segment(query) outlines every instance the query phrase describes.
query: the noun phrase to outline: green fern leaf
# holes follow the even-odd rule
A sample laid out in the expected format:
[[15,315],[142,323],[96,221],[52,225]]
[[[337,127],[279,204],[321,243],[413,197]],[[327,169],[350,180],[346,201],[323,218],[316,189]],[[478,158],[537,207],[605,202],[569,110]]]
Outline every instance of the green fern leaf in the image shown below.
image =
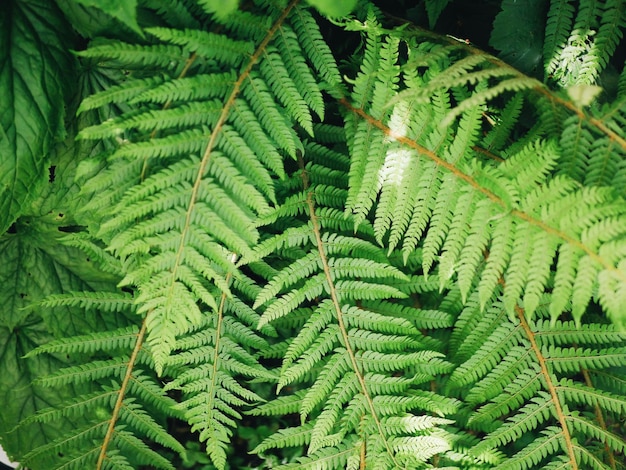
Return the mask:
[[551,2],[547,18],[544,45],[544,67],[547,72],[550,73],[555,72],[559,54],[566,43],[572,25],[575,9],[573,2],[566,0]]
[[139,69],[148,66],[163,67],[167,69],[172,69],[181,63],[182,52],[181,48],[173,45],[166,45],[160,44],[147,46],[131,44],[120,42],[105,43],[94,45],[86,50],[78,52],[78,55],[86,59],[96,59],[101,62],[106,61],[113,62],[124,63],[126,67]]
[[[263,309],[260,325],[271,323],[277,326],[288,323],[290,317],[310,304],[314,305],[312,312],[300,326],[284,352],[278,389],[283,390],[311,382],[306,392],[291,400],[279,398],[275,406],[262,406],[267,412],[298,408],[302,425],[276,434],[256,448],[257,452],[292,445],[307,445],[307,456],[297,465],[308,465],[315,458],[329,459],[329,465],[348,464],[359,455],[358,449],[350,447],[361,427],[363,418],[367,420],[368,457],[372,462],[385,461],[387,466],[398,465],[405,460],[415,462],[432,457],[426,451],[409,459],[400,444],[406,436],[408,447],[411,437],[427,431],[423,429],[390,431],[382,426],[383,418],[389,416],[405,416],[409,409],[398,402],[386,408],[382,405],[395,394],[398,399],[409,388],[416,388],[449,369],[449,364],[439,359],[442,354],[428,350],[428,344],[408,318],[409,310],[391,308],[393,302],[383,303],[386,298],[401,299],[408,296],[401,288],[410,278],[389,263],[383,251],[372,244],[373,230],[363,222],[353,234],[354,221],[338,222],[344,218],[342,212],[333,209],[324,214],[324,207],[343,207],[338,198],[346,199],[346,192],[330,191],[327,167],[344,164],[342,160],[323,160],[333,156],[319,147],[305,144],[306,156],[315,164],[307,164],[300,158],[300,170],[287,185],[300,187],[303,194],[286,198],[287,210],[278,207],[275,214],[266,219],[278,225],[283,217],[297,217],[298,224],[260,244],[256,256],[265,256],[270,263],[272,251],[291,249],[295,259],[271,272],[266,286],[258,293],[255,306]],[[399,371],[412,371],[413,380],[393,377]],[[338,177],[336,183],[342,185],[346,182]],[[368,310],[370,304],[380,312]],[[329,191],[336,196],[328,198]]]
[[[604,425],[593,422],[605,413],[621,413],[624,402],[618,396],[590,387],[590,379],[575,378],[571,375],[592,368],[608,371],[617,364],[623,362],[621,347],[613,347],[616,343],[623,346],[624,336],[607,325],[587,325],[578,331],[572,322],[550,321],[527,322],[522,311],[518,311],[518,321],[514,325],[502,311],[502,306],[491,315],[484,316],[475,304],[463,311],[458,327],[472,329],[458,332],[464,343],[458,345],[460,365],[450,376],[450,390],[456,389],[467,390],[465,400],[473,410],[467,423],[469,428],[485,433],[480,442],[473,447],[471,453],[480,459],[484,452],[507,448],[511,443],[527,437],[530,442],[509,459],[503,460],[497,468],[526,468],[551,462],[556,467],[565,459],[579,468],[585,468],[593,454],[582,454],[577,451],[577,436],[584,434],[607,446],[608,452],[621,452],[621,448]],[[577,346],[592,340],[587,331],[598,331],[598,346],[606,336],[606,345],[597,350]],[[536,311],[540,316],[547,316],[547,304]],[[596,413],[577,413],[582,408]]]
[[[230,293],[225,278],[234,270],[230,252],[247,257],[250,247],[259,240],[253,218],[268,212],[268,202],[275,201],[272,171],[283,176],[281,150],[294,157],[300,144],[290,124],[294,121],[313,133],[310,109],[322,113],[319,88],[313,79],[315,72],[296,70],[307,61],[330,78],[329,54],[315,55],[311,48],[321,49],[308,13],[291,6],[283,11],[273,11],[275,25],[262,37],[251,31],[266,28],[266,19],[260,14],[244,15],[250,24],[244,28],[240,25],[241,15],[221,19],[227,27],[238,28],[240,38],[210,31],[156,27],[147,29],[156,45],[144,48],[115,43],[87,50],[84,56],[114,59],[128,66],[134,63],[151,64],[160,69],[158,85],[149,90],[144,86],[125,86],[126,91],[134,90],[131,102],[139,111],[125,113],[113,120],[82,131],[82,139],[93,139],[132,136],[131,141],[120,146],[110,158],[111,164],[124,165],[123,161],[143,159],[104,199],[114,208],[104,222],[99,233],[118,257],[131,262],[134,267],[125,275],[124,284],[139,287],[139,312],[148,314],[148,338],[159,372],[177,337],[200,326],[200,309],[194,304],[197,297],[210,309],[217,310],[219,292]],[[160,49],[179,56],[172,64],[187,63],[187,68],[200,58],[208,64],[178,75],[165,60],[150,62],[153,52]],[[281,41],[290,45],[286,52],[269,44],[282,25]],[[87,190],[101,191],[105,180],[93,180]],[[302,27],[307,24],[307,34],[301,39],[289,32]],[[150,103],[165,103],[165,110],[144,109]],[[140,261],[149,251],[158,252],[146,262]],[[103,102],[94,97],[85,110]],[[177,304],[185,305],[184,313],[173,307]],[[215,284],[219,290],[214,292],[210,284]]]
[[[155,384],[154,378],[144,375],[137,365],[142,362],[152,364],[147,354],[139,354],[137,347],[145,331],[133,327],[97,334],[90,334],[52,343],[35,350],[33,354],[56,352],[68,354],[77,352],[92,355],[106,351],[117,356],[110,360],[93,360],[88,363],[67,367],[40,380],[50,387],[66,386],[70,383],[88,382],[94,384],[96,391],[78,396],[61,408],[44,410],[19,425],[26,426],[30,421],[45,422],[69,416],[80,423],[78,427],[26,455],[24,460],[35,467],[45,461],[50,468],[79,468],[83,465],[98,466],[108,458],[117,459],[126,466],[147,465],[168,469],[172,468],[171,464],[157,452],[142,442],[137,435],[180,453],[184,452],[183,446],[152,418],[146,408],[159,410],[167,416],[178,416],[173,407],[175,402],[166,395],[161,386]],[[130,357],[123,355],[127,351],[133,349]],[[129,373],[129,366],[135,370]]]

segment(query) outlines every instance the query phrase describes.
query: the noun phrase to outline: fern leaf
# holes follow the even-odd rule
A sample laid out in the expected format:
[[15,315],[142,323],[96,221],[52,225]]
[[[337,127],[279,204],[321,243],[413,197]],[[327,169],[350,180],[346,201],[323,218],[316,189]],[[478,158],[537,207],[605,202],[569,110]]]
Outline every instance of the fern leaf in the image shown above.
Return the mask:
[[[606,67],[610,58],[614,53],[623,36],[622,27],[624,19],[624,14],[622,5],[618,2],[612,1],[607,1],[604,5],[600,15],[601,21],[593,41],[594,46],[584,58],[580,68],[581,68],[579,83],[590,84],[594,83],[600,74]],[[581,11],[579,14],[589,13]]]
[[107,90],[95,95],[88,96],[82,101],[76,113],[82,113],[112,103],[125,103],[130,101],[141,95],[147,91],[157,87],[163,83],[163,77],[157,76],[137,80],[133,80],[109,87]]
[[342,94],[342,81],[341,76],[332,53],[327,43],[323,38],[317,25],[312,15],[307,9],[301,8],[295,8],[290,12],[289,21],[301,45],[301,49],[317,73],[329,87],[329,91],[336,96]]
[[293,121],[299,123],[305,131],[312,135],[313,131],[312,118],[310,114],[309,107],[303,96],[302,96],[286,70],[286,65],[277,51],[269,48],[266,52],[265,60],[262,61],[260,69],[261,73],[269,85],[273,93],[283,105]]
[[624,413],[626,402],[623,397],[611,394],[600,389],[594,389],[564,378],[559,384],[558,392],[564,396],[568,401],[584,404],[590,406],[598,406],[605,410],[618,414]]
[[[124,293],[110,292],[94,292],[86,291],[84,292],[72,292],[65,294],[56,294],[48,296],[37,304],[47,308],[56,308],[62,306],[66,306],[79,307],[86,310],[99,310],[107,312],[116,312],[133,308],[133,302],[132,297]],[[109,333],[113,337],[118,337],[121,332],[113,331]],[[47,343],[44,347],[49,348],[52,343]],[[135,327],[127,327],[128,330],[133,330]],[[48,349],[40,352],[49,352],[52,350]],[[31,354],[35,353],[40,350],[34,350]],[[74,336],[73,340],[78,339]]]
[[[239,32],[236,36],[210,31],[156,27],[146,29],[155,45],[144,48],[112,42],[85,52],[84,56],[118,61],[126,66],[137,63],[154,65],[159,78],[148,91],[146,80],[134,87],[129,84],[125,95],[138,111],[129,111],[110,121],[82,131],[83,140],[131,136],[110,158],[110,162],[143,159],[141,164],[104,197],[112,208],[102,224],[100,234],[118,257],[133,266],[126,274],[124,284],[138,287],[139,312],[148,314],[148,342],[154,355],[157,370],[161,371],[177,337],[186,334],[200,325],[200,310],[194,304],[197,297],[210,309],[217,310],[216,295],[229,291],[225,278],[234,268],[230,253],[246,256],[259,237],[254,218],[267,212],[271,201],[275,201],[273,173],[283,176],[281,152],[294,156],[300,144],[291,124],[296,122],[313,133],[310,108],[321,114],[320,92],[314,78],[318,72],[297,70],[308,61],[329,79],[335,74],[332,59],[308,12],[295,8],[293,4],[282,11],[272,10],[274,24],[263,37],[251,32],[266,30],[266,20],[260,10],[252,15],[234,15],[232,25],[226,17],[223,25]],[[173,61],[164,57],[161,62],[152,60],[154,52],[161,49],[178,57]],[[270,43],[285,24],[279,40],[290,46],[284,53]],[[102,191],[104,180],[90,182],[90,191]],[[91,109],[104,101],[94,97],[87,106]],[[201,60],[210,65],[190,69],[193,63]],[[151,103],[164,103],[164,109],[151,109]],[[140,261],[149,251],[156,254],[145,262]],[[242,28],[243,16],[250,24]],[[177,64],[187,64],[185,68],[173,68]],[[184,305],[183,314],[176,305]],[[121,99],[121,92],[112,98]]]
[[[63,352],[66,353],[74,353],[78,352],[88,354],[98,351],[114,351],[120,349],[128,349],[134,345],[137,338],[138,330],[136,326],[129,326],[119,329],[89,334],[81,336],[75,336],[47,343],[29,352],[27,357],[34,356],[38,354]],[[82,297],[77,299],[74,293],[67,296],[53,296],[44,302],[47,306],[54,307],[61,305],[65,305],[68,300],[72,304],[77,301],[82,307],[83,301]],[[106,297],[97,294],[92,296],[99,300]],[[127,302],[130,300],[125,296],[120,297]],[[89,302],[91,295],[85,295]]]
[[276,448],[295,447],[310,443],[312,427],[311,422],[298,427],[281,429],[258,445],[252,452],[261,454],[269,449]]
[[181,46],[186,50],[192,53],[195,53],[209,60],[214,60],[227,66],[234,67],[240,66],[243,62],[245,57],[253,54],[253,45],[247,41],[241,41],[221,35],[199,30],[182,30],[159,27],[146,28],[146,32],[154,36],[163,42]]
[[312,72],[306,65],[304,58],[305,56],[297,36],[291,27],[287,26],[279,30],[277,37],[277,49],[282,52],[281,57],[297,91],[304,101],[312,111],[316,113],[319,118],[323,120],[325,104],[320,89]]
[[167,69],[172,69],[179,65],[182,61],[182,50],[178,46],[161,44],[145,46],[141,45],[130,44],[122,42],[113,42],[109,43],[95,45],[88,49],[78,53],[82,58],[97,59],[100,61],[108,61],[112,63],[123,63],[126,67],[133,68],[141,68],[149,66],[163,67]]
[[[468,426],[486,434],[470,453],[480,459],[484,452],[506,447],[525,436],[530,437],[530,442],[508,460],[503,460],[497,468],[528,468],[535,465],[552,463],[558,469],[557,462],[568,461],[577,468],[586,468],[593,454],[581,454],[577,449],[576,439],[579,433],[592,436],[595,442],[605,445],[609,452],[621,452],[621,448],[604,425],[595,423],[594,416],[599,420],[603,413],[622,413],[623,400],[616,395],[591,388],[589,379],[574,378],[571,374],[592,368],[608,370],[623,361],[621,347],[613,347],[615,343],[622,345],[624,340],[620,333],[612,337],[612,326],[588,325],[577,331],[572,322],[550,321],[527,322],[522,311],[518,311],[519,325],[514,325],[506,315],[483,317],[478,306],[473,306],[462,313],[464,321],[459,323],[460,328],[472,327],[472,332],[461,334],[465,344],[460,346],[460,366],[452,373],[450,387],[468,387],[466,402],[473,408],[479,406],[469,417]],[[599,345],[606,334],[606,346],[596,350],[577,346],[590,340],[588,329],[599,331]],[[547,317],[547,306],[536,309],[540,316]],[[578,414],[581,408],[595,412]]]
[[[314,166],[299,159],[300,169],[287,184],[301,188],[301,196],[289,196],[285,202],[291,207],[287,212],[278,206],[276,215],[267,218],[268,223],[279,224],[282,217],[297,217],[299,228],[293,224],[287,231],[261,243],[257,256],[264,255],[269,263],[272,249],[278,251],[292,247],[293,261],[278,267],[257,296],[256,307],[263,307],[260,325],[271,323],[277,326],[287,323],[290,316],[313,302],[313,311],[300,327],[285,351],[278,386],[280,391],[311,381],[307,391],[292,400],[279,398],[275,406],[264,405],[262,409],[276,411],[297,406],[302,425],[276,434],[256,448],[257,453],[271,448],[307,444],[308,452],[298,465],[308,465],[314,458],[328,458],[329,465],[336,465],[358,455],[357,449],[344,452],[357,437],[363,418],[368,421],[367,434],[369,459],[395,465],[407,458],[399,442],[426,431],[422,429],[390,431],[381,424],[384,416],[406,416],[408,410],[400,403],[382,406],[394,394],[400,395],[410,387],[417,387],[449,369],[439,353],[428,350],[418,331],[408,319],[401,316],[409,310],[391,308],[393,302],[383,303],[388,298],[400,299],[408,296],[399,287],[410,280],[406,275],[389,263],[383,251],[372,244],[373,230],[363,222],[352,234],[354,222],[332,223],[334,218],[343,219],[343,214],[337,210],[324,213],[323,208],[337,205],[339,196],[345,201],[346,192],[331,192],[337,196],[328,199],[328,169],[340,162],[322,160],[323,156],[333,156],[318,146],[312,147],[305,144],[306,157],[317,161]],[[410,370],[415,377],[408,380],[392,377],[400,370]],[[431,458],[431,454],[425,452],[410,462]],[[302,440],[292,440],[290,436],[302,436]],[[380,312],[368,310],[370,304]]]
[[[185,450],[162,424],[169,418],[183,418],[204,445],[212,465],[221,470],[231,465],[229,451],[243,415],[286,418],[283,428],[263,439],[253,452],[274,460],[275,454],[290,455],[276,468],[346,469],[449,468],[617,468],[616,457],[625,452],[618,423],[626,411],[624,308],[626,301],[625,115],[622,108],[626,74],[622,72],[615,104],[583,103],[553,90],[466,42],[409,26],[386,30],[384,15],[367,1],[354,17],[332,24],[363,34],[362,47],[349,56],[344,80],[312,13],[296,2],[258,0],[228,15],[215,15],[215,1],[143,1],[152,25],[139,43],[97,39],[77,56],[91,67],[95,93],[77,110],[86,124],[78,138],[94,147],[78,173],[86,203],[79,217],[88,228],[63,240],[85,252],[126,292],[63,293],[38,301],[32,308],[68,308],[106,314],[94,332],[43,344],[27,356],[66,356],[71,365],[35,382],[54,388],[78,383],[85,390],[63,405],[37,413],[23,425],[65,420],[76,422],[75,429],[27,455],[24,464],[65,468],[174,468],[168,456]],[[586,85],[597,80],[621,42],[624,12],[619,0],[573,2],[554,0],[548,7],[544,53],[546,71],[558,85]],[[449,1],[425,1],[429,21],[434,24]],[[343,126],[319,123],[326,116],[343,117]],[[264,393],[276,384],[274,397],[266,403]],[[125,326],[139,314],[142,325]]]
[[[198,327],[198,331],[189,335],[183,335],[176,341],[175,352],[167,361],[168,370],[175,371],[176,378],[166,385],[166,389],[178,389],[184,394],[184,398],[177,408],[183,412],[193,431],[198,431],[200,441],[206,441],[207,453],[215,465],[222,468],[226,467],[227,449],[237,420],[241,419],[240,408],[250,404],[261,402],[262,398],[239,382],[233,377],[243,377],[261,379],[271,382],[276,381],[276,376],[263,368],[249,351],[267,347],[267,342],[251,329],[259,322],[259,316],[242,300],[246,298],[246,291],[238,291],[238,287],[246,285],[249,291],[257,293],[253,283],[239,274],[239,282],[234,283],[232,289],[237,296],[230,300],[223,293],[215,317],[207,319]],[[243,308],[248,310],[246,316],[237,313]]]
[[[32,353],[39,354],[50,352],[69,354],[81,353],[93,358],[104,351],[116,356],[109,360],[93,360],[88,363],[67,367],[39,380],[51,387],[59,387],[75,382],[91,382],[95,390],[76,397],[62,407],[45,410],[33,416],[32,421],[45,422],[63,417],[72,417],[78,424],[76,428],[25,456],[25,461],[37,466],[42,461],[51,468],[84,468],[81,466],[100,467],[105,459],[112,459],[124,466],[151,465],[157,468],[172,469],[171,464],[156,451],[144,444],[138,436],[180,453],[184,452],[183,446],[152,418],[146,408],[151,410],[158,409],[167,416],[178,416],[173,409],[173,400],[165,395],[163,388],[155,383],[155,378],[144,375],[138,367],[139,362],[151,362],[147,354],[141,355],[136,346],[140,344],[146,328],[127,327],[108,332],[80,336],[43,346]],[[27,425],[29,421],[24,421],[20,426]],[[130,356],[123,355],[131,350]]]

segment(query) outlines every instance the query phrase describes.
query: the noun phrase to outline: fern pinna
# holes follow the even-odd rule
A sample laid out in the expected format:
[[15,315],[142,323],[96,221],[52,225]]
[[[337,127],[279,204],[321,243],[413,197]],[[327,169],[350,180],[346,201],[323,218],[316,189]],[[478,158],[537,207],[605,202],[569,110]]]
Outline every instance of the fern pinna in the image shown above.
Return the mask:
[[[109,311],[123,325],[45,345],[31,354],[69,354],[77,364],[41,381],[52,386],[90,381],[89,389],[62,408],[40,412],[23,424],[62,417],[78,421],[77,431],[27,455],[27,464],[55,458],[54,468],[134,468],[142,464],[171,469],[162,446],[182,454],[183,448],[166,433],[166,418],[183,418],[198,436],[215,468],[229,469],[231,439],[240,420],[279,416],[285,424],[256,445],[253,454],[279,468],[339,469],[462,468],[623,468],[624,339],[626,205],[624,199],[624,78],[613,104],[599,105],[586,88],[603,69],[621,29],[621,12],[613,2],[599,2],[600,56],[589,57],[570,92],[554,90],[466,42],[409,26],[388,29],[384,14],[364,0],[352,16],[332,22],[357,45],[343,77],[311,11],[297,2],[255,0],[227,16],[214,16],[209,1],[144,2],[151,24],[135,40],[98,39],[78,54],[87,68],[86,79],[97,91],[83,101],[78,112],[90,123],[78,134],[83,143],[94,143],[95,150],[77,171],[88,203],[76,218],[87,230],[66,242],[96,255],[104,271],[112,269],[120,281],[117,294],[66,293],[41,303],[46,309],[66,305]],[[550,4],[545,50],[551,52],[567,27],[554,22],[572,17],[568,0]],[[426,10],[433,25],[449,1],[426,1]],[[578,25],[589,2],[581,2]]]
[[[56,468],[136,468],[143,465],[150,465],[157,468],[174,469],[169,460],[143,441],[146,439],[179,453],[184,452],[184,447],[165,430],[164,422],[157,422],[151,415],[156,409],[164,417],[182,417],[175,409],[176,401],[168,397],[152,372],[154,365],[149,354],[140,347],[145,328],[130,327],[54,341],[35,350],[30,354],[79,354],[92,360],[87,363],[63,368],[39,381],[44,385],[52,388],[72,384],[96,383],[94,390],[76,397],[62,407],[44,410],[24,421],[21,425],[27,425],[31,422],[48,422],[61,419],[69,419],[76,423],[74,429],[25,455],[22,463],[37,468],[52,465]],[[109,304],[115,299],[99,299],[86,296],[82,301],[87,308],[97,308],[99,301]],[[69,299],[60,299],[59,306],[67,303]]]

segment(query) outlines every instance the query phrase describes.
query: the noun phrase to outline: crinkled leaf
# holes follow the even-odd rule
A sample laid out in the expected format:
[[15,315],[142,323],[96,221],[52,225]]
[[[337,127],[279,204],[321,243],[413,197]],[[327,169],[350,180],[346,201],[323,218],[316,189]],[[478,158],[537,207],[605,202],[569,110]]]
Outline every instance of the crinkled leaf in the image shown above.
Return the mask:
[[52,158],[55,168],[54,172],[49,172],[47,182],[37,198],[6,234],[0,237],[0,283],[4,286],[0,291],[0,369],[2,373],[0,384],[0,403],[4,404],[0,418],[0,440],[7,451],[16,458],[62,434],[62,430],[73,427],[77,424],[64,419],[47,424],[36,423],[24,424],[14,430],[19,422],[41,409],[60,403],[68,398],[84,391],[75,387],[47,388],[41,386],[34,380],[59,368],[67,358],[44,354],[26,359],[25,355],[33,349],[55,338],[122,326],[127,320],[118,316],[83,311],[77,308],[59,307],[54,309],[26,308],[50,294],[84,290],[113,290],[118,279],[108,274],[100,272],[87,255],[76,248],[64,245],[63,240],[75,226],[71,216],[80,200],[76,196],[78,189],[74,183],[74,175],[78,157],[69,137],[68,144],[57,146]]
[[[0,238],[0,282],[4,287],[0,292],[0,324],[14,330],[23,323],[31,312],[24,308],[32,303],[41,300],[49,294],[85,290],[112,290],[118,280],[114,275],[101,272],[87,254],[77,248],[65,245],[62,241],[70,230],[77,229],[70,217],[61,208],[39,217],[21,217],[9,232]],[[65,334],[73,334],[89,330],[94,327],[84,315],[74,315],[69,311],[43,311],[48,330],[57,336]]]
[[87,331],[102,319],[66,308],[53,312],[43,318],[40,314],[40,309],[24,309],[33,301],[38,300],[51,293],[87,287],[88,283],[81,280],[76,274],[87,271],[81,265],[85,257],[76,250],[60,246],[49,236],[28,232],[34,230],[34,218],[23,225],[17,223],[14,229],[19,232],[6,234],[0,240],[0,281],[4,287],[0,292],[0,369],[2,373],[0,384],[0,401],[3,407],[0,416],[0,438],[9,453],[17,457],[58,436],[61,428],[75,425],[65,420],[48,424],[34,423],[20,427],[18,431],[11,432],[20,421],[39,410],[55,404],[78,392],[70,387],[55,389],[42,387],[33,380],[56,370],[61,364],[60,359],[45,355],[25,359],[24,355],[36,347],[53,339],[51,331],[58,335]]
[[3,2],[0,12],[0,95],[2,99],[0,106],[0,233],[4,233],[35,198],[38,188],[45,180],[47,166],[46,160],[54,140],[63,135],[64,97],[72,78],[73,63],[66,43],[71,30],[54,4],[46,0],[10,0]]
[[58,7],[62,10],[65,17],[71,24],[73,29],[77,31],[82,36],[88,38],[93,38],[99,35],[107,35],[112,31],[116,31],[119,20],[105,13],[101,10],[97,8],[86,7],[77,3],[75,0],[56,0]]
[[523,2],[512,0],[504,0],[501,5],[502,9],[495,19],[489,44],[498,50],[502,59],[525,73],[533,75],[540,73],[537,69],[542,60],[543,46],[543,37],[545,25],[545,0],[534,0]]
[[94,7],[115,18],[127,26],[132,30],[142,35],[141,29],[137,22],[137,0],[74,0],[78,3],[86,7]]
[[33,314],[28,318],[23,320],[20,326],[13,330],[0,325],[0,370],[2,370],[2,381],[0,381],[0,401],[2,408],[0,415],[0,439],[5,450],[15,460],[29,451],[52,440],[60,435],[60,430],[74,425],[66,420],[59,420],[48,424],[34,423],[15,429],[16,424],[37,411],[59,403],[62,398],[72,396],[76,391],[70,386],[60,389],[53,389],[44,387],[32,381],[59,368],[60,361],[48,355],[43,355],[28,359],[23,359],[24,355],[35,347],[51,339],[44,324]]

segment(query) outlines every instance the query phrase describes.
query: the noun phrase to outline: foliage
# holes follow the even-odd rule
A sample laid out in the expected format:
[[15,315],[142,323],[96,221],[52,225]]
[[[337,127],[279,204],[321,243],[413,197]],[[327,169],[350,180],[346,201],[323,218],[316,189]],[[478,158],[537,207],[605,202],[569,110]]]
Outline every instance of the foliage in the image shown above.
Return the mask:
[[0,444],[28,468],[249,468],[318,469],[499,468],[626,469],[626,313],[626,150],[623,40],[626,12],[620,1],[484,2],[483,24],[489,38],[450,26],[463,13],[462,1],[427,0],[410,9],[403,2],[239,1],[180,0],[123,2],[11,0],[2,14],[0,86],[9,103],[2,115],[2,236],[0,240],[2,314],[0,320],[3,412],[0,416]]

